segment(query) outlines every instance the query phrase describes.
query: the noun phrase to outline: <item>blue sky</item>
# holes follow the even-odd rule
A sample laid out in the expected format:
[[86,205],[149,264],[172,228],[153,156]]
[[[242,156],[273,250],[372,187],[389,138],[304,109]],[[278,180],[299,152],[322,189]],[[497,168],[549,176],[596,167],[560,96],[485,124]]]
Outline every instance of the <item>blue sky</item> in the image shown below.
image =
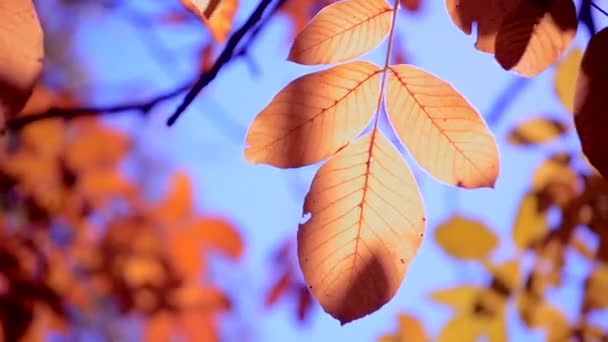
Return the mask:
[[[484,282],[482,268],[455,262],[438,249],[432,240],[434,227],[456,212],[486,222],[507,242],[510,238],[510,228],[518,202],[529,183],[531,171],[549,151],[577,151],[580,147],[573,133],[544,149],[519,149],[505,144],[506,133],[518,122],[537,115],[548,115],[568,121],[572,119],[561,107],[552,91],[552,67],[531,81],[525,91],[514,101],[498,124],[491,127],[499,143],[501,170],[495,189],[467,190],[453,189],[431,178],[405,154],[406,158],[418,176],[427,213],[427,232],[422,246],[395,298],[379,311],[365,318],[343,326],[316,306],[308,324],[301,326],[293,320],[292,303],[283,300],[271,311],[262,311],[263,295],[273,274],[269,261],[270,254],[284,239],[295,236],[305,194],[319,165],[293,170],[281,170],[266,166],[248,165],[243,158],[243,143],[247,127],[256,115],[282,87],[298,76],[322,68],[299,66],[286,60],[290,41],[285,27],[289,25],[285,17],[277,17],[266,29],[251,51],[250,58],[257,68],[259,75],[252,75],[250,65],[243,60],[227,66],[173,127],[169,128],[163,124],[177,104],[174,100],[159,106],[147,120],[130,114],[111,118],[111,122],[135,133],[141,143],[146,162],[156,168],[150,182],[154,189],[174,170],[186,170],[193,178],[198,206],[201,210],[230,217],[243,232],[248,251],[237,267],[220,267],[221,281],[234,295],[238,318],[230,317],[226,323],[226,341],[240,339],[245,333],[254,341],[294,340],[299,341],[340,340],[369,341],[396,327],[396,313],[403,311],[419,316],[434,335],[451,313],[427,300],[428,291],[469,281]],[[94,90],[92,100],[101,104],[146,98],[189,79],[196,70],[197,43],[209,38],[203,26],[196,31],[178,30],[163,32],[150,27],[134,28],[122,15],[88,15],[78,41],[92,68],[95,79],[104,87]],[[411,63],[425,69],[451,83],[485,116],[498,95],[516,76],[501,69],[491,56],[476,51],[473,47],[474,37],[467,37],[453,25],[444,7],[444,1],[425,0],[422,13],[416,15],[400,14],[398,29]],[[541,334],[525,332],[511,314],[509,340],[540,340]],[[580,293],[554,293],[564,308],[573,308]],[[153,34],[163,47],[159,48],[163,57],[152,57],[144,34]],[[242,22],[258,2],[254,0],[242,0],[236,23]],[[385,44],[363,57],[381,65]],[[503,260],[513,254],[512,246],[505,245],[496,253],[496,260]],[[575,44],[583,48],[588,37],[582,29]],[[142,10],[154,12],[157,8],[156,4],[145,4]],[[597,15],[598,27],[606,26],[606,20]],[[575,275],[585,271],[577,266],[571,270]],[[179,6],[178,1],[165,0],[172,6]],[[126,84],[130,87],[112,87]]]

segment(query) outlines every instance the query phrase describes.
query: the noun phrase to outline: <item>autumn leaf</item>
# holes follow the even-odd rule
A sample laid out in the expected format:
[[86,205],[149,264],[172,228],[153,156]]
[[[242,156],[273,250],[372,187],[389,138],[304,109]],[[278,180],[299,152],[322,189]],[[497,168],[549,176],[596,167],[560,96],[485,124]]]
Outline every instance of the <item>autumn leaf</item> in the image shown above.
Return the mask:
[[437,342],[476,342],[482,336],[482,332],[485,324],[476,319],[472,315],[465,313],[461,313],[448,321],[441,329],[436,339]]
[[584,307],[588,309],[604,309],[608,308],[608,296],[606,295],[608,292],[608,264],[600,264],[592,271],[585,281],[584,296]]
[[205,245],[209,248],[221,251],[227,256],[235,260],[241,257],[244,249],[244,244],[238,231],[234,226],[224,219],[219,217],[206,216],[206,217],[197,220],[193,228],[192,238],[200,243]]
[[253,164],[263,163],[282,168],[300,167],[318,162],[332,155],[354,138],[368,125],[376,109],[379,93],[381,70],[372,63],[359,61],[333,67],[326,70],[306,75],[294,80],[276,95],[267,107],[260,112],[250,127],[246,139],[245,159]]
[[498,150],[494,139],[482,118],[468,102],[451,85],[429,73],[409,65],[390,66],[386,104],[389,119],[397,134],[408,150],[420,165],[436,178],[451,185],[455,185],[466,188],[493,187],[498,175],[499,167]]
[[376,311],[393,297],[399,287],[411,262],[421,243],[425,226],[424,209],[414,177],[399,153],[379,131],[373,129],[371,133],[348,145],[320,168],[305,199],[304,213],[310,213],[311,218],[298,229],[298,257],[305,280],[313,295],[327,312],[344,324]]
[[494,233],[483,223],[460,216],[456,215],[437,227],[435,231],[435,239],[438,245],[447,253],[455,258],[464,259],[480,260],[488,258],[492,251],[498,247],[498,239]]
[[529,248],[540,241],[544,237],[548,230],[547,213],[540,210],[537,196],[533,193],[527,193],[523,198],[519,206],[513,226],[512,236],[515,246],[524,250]]
[[36,84],[42,69],[42,61],[44,56],[43,43],[43,34],[33,2],[29,0],[0,0],[0,44],[1,48],[0,55],[0,129],[4,128],[5,120],[14,116],[22,109]]
[[512,259],[496,264],[490,263],[492,264],[487,265],[487,269],[494,279],[492,290],[499,291],[506,296],[510,294],[504,292],[505,290],[514,291],[520,285],[522,276],[520,268],[520,259]]
[[507,138],[508,142],[514,145],[536,145],[550,142],[559,138],[568,130],[568,125],[554,119],[538,117],[540,118],[532,118],[518,124],[509,134]]
[[572,0],[528,0],[520,2],[517,8],[507,15],[499,29],[496,39],[496,59],[504,69],[513,71],[525,77],[532,77],[543,71],[559,59],[562,53],[568,48],[576,33],[578,24],[575,6]]
[[164,198],[157,205],[155,212],[157,214],[164,220],[171,223],[179,222],[179,220],[186,218],[191,214],[194,208],[192,188],[192,183],[186,173],[182,172],[176,172],[170,177],[169,186]]
[[497,33],[504,19],[511,11],[515,9],[521,0],[446,0],[446,5],[448,12],[456,26],[469,36],[472,32],[473,27],[476,23],[477,33],[477,38],[475,46],[478,50],[488,53],[494,53],[495,49],[495,41]]
[[563,185],[567,188],[574,190],[576,188],[577,180],[577,175],[569,165],[570,161],[569,155],[559,153],[551,156],[543,161],[535,170],[532,175],[532,190],[536,191],[540,191],[553,184],[559,184]]
[[430,299],[438,303],[449,307],[457,311],[464,311],[471,307],[481,292],[480,288],[474,285],[460,285],[456,287],[432,291],[429,295]]
[[557,64],[553,81],[555,92],[562,105],[566,108],[569,113],[573,112],[576,83],[583,55],[582,49],[576,47],[570,51],[566,57],[565,57]]
[[288,59],[296,63],[312,65],[317,64],[326,64],[342,62],[355,58],[379,45],[388,34],[391,24],[392,8],[383,0],[345,0],[327,6],[317,14],[309,24],[298,34],[290,51]]
[[182,4],[189,10],[201,18],[210,31],[214,39],[219,43],[223,43],[226,39],[232,28],[233,20],[239,5],[239,0],[181,0]]
[[404,9],[410,12],[419,12],[422,6],[422,0],[400,0],[400,6]]
[[399,324],[397,334],[386,334],[380,337],[376,342],[426,342],[428,338],[425,328],[422,322],[415,317],[409,314],[403,313],[398,313],[398,320]]
[[583,151],[591,163],[604,178],[608,177],[608,160],[606,152],[606,127],[608,127],[608,98],[605,94],[608,71],[608,36],[608,27],[604,29],[592,37],[584,54],[579,75],[577,79],[574,106],[575,124],[582,146]]

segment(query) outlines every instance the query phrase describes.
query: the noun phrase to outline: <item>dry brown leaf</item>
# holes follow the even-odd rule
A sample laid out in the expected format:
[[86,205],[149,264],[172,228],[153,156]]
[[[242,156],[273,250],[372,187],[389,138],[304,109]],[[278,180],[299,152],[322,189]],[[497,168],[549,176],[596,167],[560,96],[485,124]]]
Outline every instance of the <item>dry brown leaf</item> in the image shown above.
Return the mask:
[[448,83],[429,73],[409,65],[390,66],[386,104],[389,118],[395,131],[417,162],[433,176],[446,183],[466,188],[493,187],[499,172],[499,162],[497,145],[487,126],[481,117],[469,103]]
[[477,38],[475,46],[478,50],[488,53],[494,53],[495,49],[495,41],[498,30],[507,14],[516,8],[521,0],[446,0],[446,7],[453,21],[462,31],[468,35],[472,33],[473,24],[477,24]]
[[311,218],[298,229],[298,256],[303,275],[313,295],[327,312],[344,324],[376,311],[391,299],[399,288],[407,270],[422,241],[425,224],[424,211],[420,194],[411,171],[398,152],[379,131],[375,130],[347,146],[320,168],[305,199],[304,213],[310,213]]
[[282,168],[293,168],[316,163],[332,155],[354,138],[368,125],[376,109],[379,93],[381,69],[369,62],[358,61],[336,66],[326,70],[306,75],[294,80],[276,95],[268,106],[259,113],[249,129],[246,140],[245,159],[254,164],[263,163]]
[[569,113],[573,113],[574,100],[576,85],[576,80],[578,76],[583,55],[583,51],[577,47],[568,52],[570,53],[560,61],[556,68],[553,81],[555,92],[562,105],[566,108]]
[[[448,254],[456,258],[467,260],[482,260],[488,258],[490,255],[498,246],[499,241],[495,233],[484,224],[482,222],[455,215],[447,221],[438,226],[435,231],[435,239],[437,244]],[[462,240],[466,238],[466,243]]]
[[547,118],[537,117],[521,122],[513,129],[511,131],[507,137],[507,141],[511,144],[516,145],[536,145],[550,142],[559,138],[568,131],[569,125],[551,118]]
[[559,59],[561,54],[568,48],[576,33],[578,21],[574,4],[572,0],[527,0],[521,2],[519,6],[506,17],[499,29],[496,39],[496,46],[495,51],[496,59],[504,69],[513,71],[525,77],[532,77],[542,72]]
[[201,18],[210,31],[214,39],[219,43],[223,43],[226,39],[232,28],[234,18],[239,5],[239,0],[181,0],[183,6]]
[[359,56],[369,51],[381,43],[387,35],[390,30],[392,9],[384,0],[345,0],[327,6],[321,10],[296,38],[290,51],[288,59],[294,62],[307,65],[336,63],[346,61]]
[[42,61],[44,56],[43,43],[43,34],[32,0],[0,0],[0,107],[0,129],[4,128],[5,120],[15,115],[22,109],[36,84],[42,68]]
[[575,125],[585,154],[591,163],[604,178],[608,178],[608,155],[606,151],[606,127],[608,127],[608,97],[606,96],[608,68],[608,27],[604,29],[592,37],[585,52],[577,80],[574,105]]

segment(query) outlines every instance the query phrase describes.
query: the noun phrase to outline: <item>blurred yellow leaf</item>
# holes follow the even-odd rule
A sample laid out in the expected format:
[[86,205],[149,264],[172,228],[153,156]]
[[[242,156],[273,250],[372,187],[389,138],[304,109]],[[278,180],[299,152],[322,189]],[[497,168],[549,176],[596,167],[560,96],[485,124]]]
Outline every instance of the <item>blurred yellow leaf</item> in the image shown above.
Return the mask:
[[458,311],[465,311],[472,307],[475,301],[481,292],[481,288],[474,285],[460,285],[453,288],[432,291],[429,295],[430,299],[436,302],[450,307]]
[[517,298],[517,307],[520,317],[527,327],[537,329],[543,329],[547,331],[547,341],[566,341],[565,337],[569,337],[569,326],[567,318],[563,312],[541,297],[523,291]]
[[234,18],[239,4],[239,0],[181,0],[182,4],[189,10],[201,18],[210,31],[214,39],[219,43],[223,43],[226,39],[232,28]]
[[593,309],[604,309],[608,308],[608,264],[600,264],[593,270],[586,280],[584,292],[584,301],[586,306]]
[[574,101],[576,82],[582,60],[583,52],[579,47],[574,47],[557,65],[555,71],[553,82],[556,94],[561,103],[569,113],[573,113]]
[[526,249],[542,239],[548,231],[547,212],[539,212],[539,204],[538,197],[533,193],[526,193],[520,203],[513,226],[512,233],[513,242],[519,249]]
[[399,337],[398,342],[427,342],[427,335],[424,326],[421,321],[414,317],[408,314],[400,313],[399,316]]
[[476,342],[481,335],[484,328],[484,323],[467,313],[461,313],[451,319],[442,327],[436,340],[438,342]]
[[479,221],[474,220],[457,215],[455,215],[447,221],[438,226],[435,231],[435,239],[438,245],[443,248],[446,253],[456,258],[463,259],[483,260],[488,257],[498,245],[498,239],[494,232],[489,229],[486,225]]
[[[521,280],[520,259],[514,259],[498,264],[491,264],[488,268],[488,270],[496,280],[498,280],[502,286],[505,286],[511,291],[515,290],[520,284],[522,279]],[[501,289],[495,289],[498,290],[503,290]]]
[[379,45],[388,34],[391,25],[392,9],[384,0],[344,0],[327,6],[321,10],[296,38],[290,51],[288,59],[297,63],[311,65],[343,62],[359,56]]
[[467,188],[493,187],[499,172],[498,150],[495,140],[481,116],[450,84],[425,71],[409,65],[390,66],[387,86],[386,109],[391,124],[401,141],[419,164],[437,179],[451,185]]
[[487,342],[507,342],[508,338],[507,323],[504,315],[490,320],[488,323],[483,325],[483,333],[487,338]]
[[546,118],[533,118],[520,123],[513,129],[512,129],[507,138],[508,142],[514,145],[533,145],[547,143],[560,137],[568,130],[568,125],[554,119]]
[[534,172],[532,178],[532,189],[536,191],[541,190],[548,185],[552,183],[557,183],[562,184],[567,187],[576,188],[577,176],[576,174],[569,165],[567,161],[562,158],[566,155],[556,154],[545,160],[541,164]]

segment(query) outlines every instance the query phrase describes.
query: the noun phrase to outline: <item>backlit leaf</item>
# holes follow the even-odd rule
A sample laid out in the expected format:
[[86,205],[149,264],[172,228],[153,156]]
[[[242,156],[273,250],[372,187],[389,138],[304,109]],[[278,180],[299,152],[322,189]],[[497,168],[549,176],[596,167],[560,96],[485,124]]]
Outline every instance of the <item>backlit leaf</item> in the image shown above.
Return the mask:
[[254,164],[263,163],[282,168],[300,167],[318,162],[332,155],[354,138],[368,125],[376,109],[379,93],[381,69],[368,62],[359,61],[333,67],[329,69],[303,76],[293,81],[277,94],[266,108],[259,113],[249,129],[246,140],[245,159]]
[[494,139],[482,118],[468,102],[448,83],[420,69],[407,65],[398,65],[390,67],[386,105],[389,118],[398,136],[419,164],[433,176],[449,184],[466,188],[493,187],[499,172],[498,150]]
[[556,120],[548,118],[533,118],[521,123],[508,134],[507,141],[514,145],[533,145],[551,142],[564,134],[568,129],[568,125]]
[[441,329],[436,340],[438,342],[476,342],[482,335],[482,331],[486,322],[481,322],[473,316],[465,313],[461,313],[448,321]]
[[200,243],[204,244],[209,248],[219,250],[229,257],[236,259],[240,258],[243,252],[243,242],[238,231],[234,226],[224,219],[217,217],[212,217],[208,216],[200,219],[194,224],[192,238],[193,238]]
[[541,190],[551,184],[562,184],[568,187],[572,188],[576,187],[577,178],[576,174],[569,165],[569,160],[564,160],[563,157],[568,157],[568,155],[556,154],[542,162],[540,166],[535,170],[532,176],[532,189],[536,191]]
[[490,230],[486,225],[481,222],[456,215],[437,227],[435,231],[435,239],[438,245],[447,253],[455,258],[481,260],[487,258],[498,245],[498,239],[493,231]]
[[423,324],[419,320],[412,316],[404,313],[399,313],[399,342],[427,342],[427,335]]
[[496,59],[504,69],[513,71],[525,77],[532,77],[543,71],[559,59],[560,55],[568,48],[576,33],[578,24],[575,6],[572,0],[527,0],[521,2],[519,6],[506,17],[501,25],[496,38]]
[[390,30],[392,9],[384,0],[345,0],[329,5],[319,12],[296,38],[290,51],[288,59],[297,63],[311,65],[343,62],[359,56],[369,51],[381,43]]
[[462,31],[468,35],[472,34],[473,25],[476,24],[477,32],[477,38],[475,46],[478,50],[488,53],[494,53],[495,49],[495,41],[498,30],[507,14],[516,8],[521,0],[446,0],[446,7],[453,21]]
[[473,306],[476,299],[480,294],[482,290],[478,287],[473,285],[459,285],[459,286],[451,288],[432,291],[429,295],[431,300],[450,307],[457,311],[463,311],[467,310]]
[[36,84],[42,68],[42,60],[44,55],[43,44],[43,34],[32,0],[0,0],[0,113],[0,129],[4,128],[4,121],[15,115],[22,109]]
[[547,213],[539,211],[538,197],[533,193],[527,193],[523,198],[519,206],[513,227],[512,236],[515,246],[522,249],[530,248],[533,244],[539,242],[546,234],[548,230]]
[[592,37],[585,52],[577,80],[574,107],[575,122],[584,153],[592,164],[604,178],[608,177],[608,155],[606,151],[606,127],[608,127],[608,97],[606,93],[608,81],[608,39],[608,27],[604,29]]
[[[494,290],[501,291],[505,291],[504,287],[510,291],[514,290],[520,285],[522,278],[520,267],[520,260],[516,259],[512,259],[507,261],[496,264],[490,264],[488,268],[489,273],[493,276],[494,280],[499,284],[494,286],[500,286],[501,288],[492,287]],[[507,295],[503,292],[502,294]]]
[[219,43],[223,43],[230,32],[233,24],[233,20],[239,4],[239,0],[181,0],[182,4],[189,10],[201,18],[210,31],[214,39]]
[[301,225],[298,231],[298,257],[305,280],[313,295],[327,312],[344,324],[378,310],[394,296],[422,241],[425,224],[424,211],[420,195],[411,171],[398,152],[379,131],[375,130],[369,134],[348,145],[322,166],[314,178],[311,188],[305,199],[304,213],[311,213],[310,219]]
[[553,82],[556,94],[562,105],[566,108],[568,112],[572,113],[573,111],[576,83],[583,55],[583,51],[578,47],[571,50],[567,56],[563,58],[556,67]]
[[604,309],[608,308],[608,296],[606,295],[608,292],[608,265],[604,264],[599,264],[591,273],[586,280],[585,285],[585,291],[584,300],[586,307],[594,309]]

